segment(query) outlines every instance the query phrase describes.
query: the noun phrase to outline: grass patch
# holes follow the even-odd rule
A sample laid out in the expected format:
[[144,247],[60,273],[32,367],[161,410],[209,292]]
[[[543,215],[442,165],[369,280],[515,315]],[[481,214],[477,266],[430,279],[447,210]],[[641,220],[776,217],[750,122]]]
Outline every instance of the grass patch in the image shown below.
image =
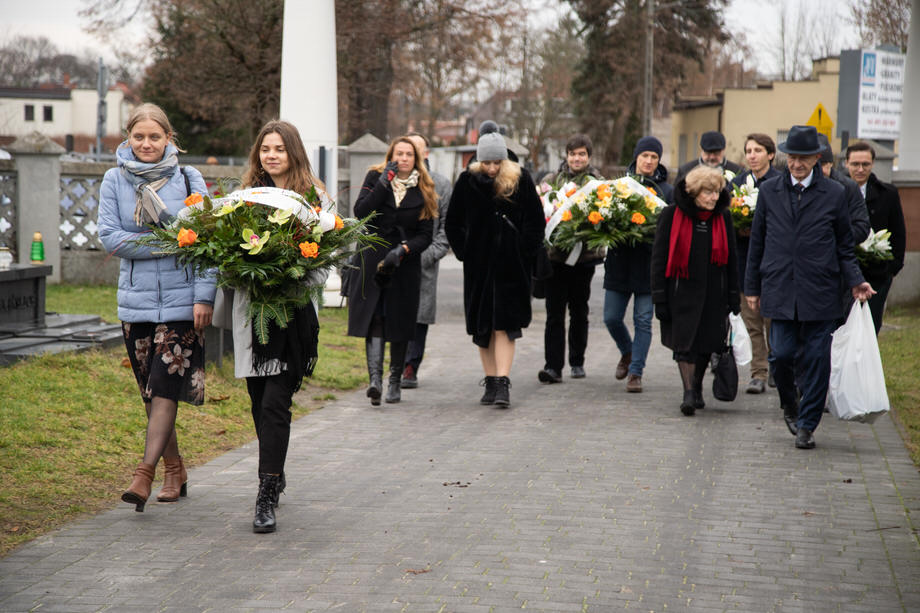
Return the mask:
[[[0,556],[17,546],[80,516],[121,505],[120,496],[142,456],[146,418],[131,368],[123,366],[124,348],[119,348],[40,356],[0,368],[0,390],[4,391],[0,421],[0,474],[4,474],[0,495]],[[226,359],[220,369],[209,363],[206,381],[206,403],[200,407],[180,404],[177,431],[182,453],[189,467],[201,464],[254,438],[246,383],[233,377],[233,359]],[[312,379],[306,380],[293,409],[295,420],[334,398],[336,391],[353,389],[365,382],[363,339],[346,337],[347,311],[326,308],[319,313],[321,327],[318,365]],[[62,313],[97,314],[110,323],[117,321],[113,286],[48,286],[47,309]],[[160,464],[154,494],[158,491],[163,470]]]
[[879,342],[885,374],[887,390],[895,420],[899,425],[907,448],[914,463],[920,468],[920,379],[917,374],[917,366],[920,362],[920,305],[890,308],[885,315],[884,324],[879,336]]

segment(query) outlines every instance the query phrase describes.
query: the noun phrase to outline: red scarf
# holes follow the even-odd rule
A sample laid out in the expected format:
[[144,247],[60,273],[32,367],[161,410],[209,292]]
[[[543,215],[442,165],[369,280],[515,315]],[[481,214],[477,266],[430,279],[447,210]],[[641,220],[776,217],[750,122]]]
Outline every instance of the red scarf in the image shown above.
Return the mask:
[[[688,278],[689,274],[688,266],[693,230],[693,219],[685,214],[680,209],[676,207],[672,223],[669,240],[669,252],[666,270],[666,278]],[[723,215],[717,214],[712,224],[712,245],[710,262],[719,266],[725,266],[728,261],[728,250],[726,230]],[[697,211],[697,218],[706,222],[715,213],[711,211]]]

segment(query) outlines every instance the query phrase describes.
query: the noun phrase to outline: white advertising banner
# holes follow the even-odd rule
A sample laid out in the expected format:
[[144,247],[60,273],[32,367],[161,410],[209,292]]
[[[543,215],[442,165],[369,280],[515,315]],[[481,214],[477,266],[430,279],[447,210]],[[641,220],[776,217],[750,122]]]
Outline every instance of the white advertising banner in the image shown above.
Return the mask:
[[878,140],[897,140],[900,135],[900,119],[902,104],[906,55],[878,50],[863,50],[861,56],[861,65],[859,87],[859,103],[857,137]]

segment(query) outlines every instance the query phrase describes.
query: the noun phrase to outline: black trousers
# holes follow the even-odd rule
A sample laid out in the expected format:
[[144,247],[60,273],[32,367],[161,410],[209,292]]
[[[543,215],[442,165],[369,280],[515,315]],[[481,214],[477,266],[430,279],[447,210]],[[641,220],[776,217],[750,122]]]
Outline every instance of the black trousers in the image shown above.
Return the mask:
[[407,366],[411,365],[417,374],[424,355],[428,329],[428,324],[420,323],[416,323],[415,330],[415,336],[408,344],[408,349],[405,364]]
[[286,372],[277,375],[262,377],[246,377],[247,387],[252,404],[251,410],[259,445],[259,473],[274,474],[280,475],[283,471],[289,443],[292,414],[290,408],[292,404],[293,388],[290,377]]
[[552,261],[553,275],[545,281],[546,291],[545,302],[547,315],[544,336],[545,368],[551,368],[561,373],[565,360],[566,339],[565,316],[567,307],[569,312],[568,349],[568,359],[570,366],[583,366],[588,337],[588,318],[591,283],[595,270],[595,266],[576,265],[568,266],[561,262]]

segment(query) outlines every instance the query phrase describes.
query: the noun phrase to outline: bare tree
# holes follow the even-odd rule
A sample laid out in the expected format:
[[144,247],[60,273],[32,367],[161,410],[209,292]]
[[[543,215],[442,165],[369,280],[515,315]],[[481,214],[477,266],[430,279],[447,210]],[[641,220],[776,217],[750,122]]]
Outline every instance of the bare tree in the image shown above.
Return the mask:
[[867,47],[883,44],[891,44],[900,48],[903,53],[907,51],[908,35],[911,13],[911,0],[853,0],[850,13],[851,21],[858,29],[862,44]]

